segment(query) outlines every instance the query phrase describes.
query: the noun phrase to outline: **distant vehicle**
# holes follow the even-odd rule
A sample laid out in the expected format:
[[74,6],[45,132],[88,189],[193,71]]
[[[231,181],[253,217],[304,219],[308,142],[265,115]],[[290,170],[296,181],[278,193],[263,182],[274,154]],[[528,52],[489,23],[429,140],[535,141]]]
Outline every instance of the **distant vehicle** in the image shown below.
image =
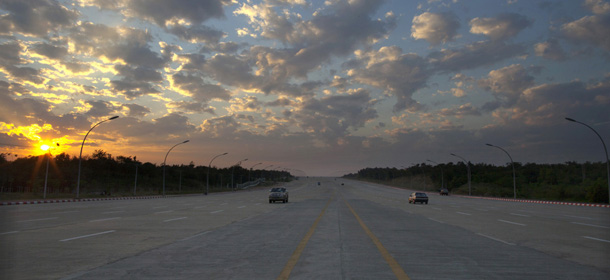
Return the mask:
[[410,202],[408,203],[412,203],[414,204],[418,202],[424,204],[422,203],[428,204],[428,197],[426,193],[420,192],[413,192],[409,197],[408,201]]
[[269,197],[269,203],[275,203],[275,201],[282,201],[283,203],[287,203],[289,199],[289,194],[285,187],[276,187],[278,188],[273,188],[270,190]]
[[317,181],[317,185],[320,185],[322,183],[318,182]]
[[449,193],[448,189],[444,188],[442,188],[439,190],[439,194],[442,195],[447,195],[448,197]]

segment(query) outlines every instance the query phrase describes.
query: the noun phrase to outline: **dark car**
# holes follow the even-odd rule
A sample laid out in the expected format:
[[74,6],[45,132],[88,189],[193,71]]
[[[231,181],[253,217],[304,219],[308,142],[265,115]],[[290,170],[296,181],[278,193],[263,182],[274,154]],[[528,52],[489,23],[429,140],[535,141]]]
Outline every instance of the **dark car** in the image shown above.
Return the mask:
[[287,203],[289,198],[289,194],[285,187],[278,187],[277,188],[273,188],[270,190],[269,197],[269,203],[273,203],[276,201],[282,201],[283,203]]
[[409,197],[408,201],[410,202],[408,203],[416,203],[418,202],[424,204],[422,203],[428,204],[428,197],[426,193],[420,192],[413,192]]
[[447,195],[448,197],[449,193],[448,189],[444,188],[442,188],[439,190],[439,194],[442,195]]

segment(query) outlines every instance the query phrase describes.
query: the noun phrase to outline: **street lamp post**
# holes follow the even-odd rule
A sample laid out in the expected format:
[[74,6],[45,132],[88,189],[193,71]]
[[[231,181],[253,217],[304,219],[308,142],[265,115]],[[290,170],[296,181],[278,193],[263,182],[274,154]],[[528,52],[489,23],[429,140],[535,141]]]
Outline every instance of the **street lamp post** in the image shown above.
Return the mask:
[[206,181],[206,189],[204,194],[206,195],[208,194],[209,186],[209,172],[211,168],[211,165],[212,161],[218,157],[229,154],[226,152],[222,154],[220,154],[216,156],[210,161],[207,172]]
[[597,131],[590,126],[584,123],[575,120],[571,118],[565,118],[565,119],[572,122],[578,123],[587,127],[593,131],[599,138],[602,143],[604,150],[606,158],[607,168],[608,185],[609,197],[609,204],[610,202],[610,162],[608,154],[607,148],[603,139]]
[[241,160],[234,165],[232,167],[232,171],[231,184],[231,188],[234,192],[235,191],[234,184],[234,168],[235,166],[239,166],[243,161],[247,161],[249,159],[245,158],[247,159]]
[[89,133],[96,127],[102,123],[119,118],[119,116],[114,116],[110,118],[97,123],[92,127],[90,129],[86,134],[82,142],[79,157],[79,166],[78,170],[77,187],[76,198],[79,198],[80,181],[81,171],[82,153],[85,141]]
[[487,143],[486,145],[488,146],[497,148],[501,150],[505,153],[506,153],[509,158],[511,161],[512,168],[513,172],[513,185],[514,195],[514,199],[516,199],[516,175],[515,171],[514,162],[512,158],[508,152],[502,148],[498,146],[497,146]]
[[165,196],[165,173],[166,161],[167,157],[172,149],[179,145],[184,144],[189,142],[189,140],[185,140],[185,141],[179,143],[174,145],[174,146],[170,148],[166,154],[163,164],[163,196]]
[[[49,146],[45,145],[43,145],[44,149],[46,148],[47,152],[48,151],[46,155],[47,157],[46,171],[45,176],[45,180],[43,194],[43,199],[46,199],[47,187],[48,175],[49,165],[51,154],[51,149]],[[59,143],[56,143],[57,146],[59,146]]]
[[459,158],[463,160],[467,167],[467,174],[468,184],[469,192],[469,196],[471,196],[471,171],[469,165],[469,161],[468,161],[462,157],[458,155],[451,153],[451,155]]
[[445,188],[444,181],[444,174],[443,169],[441,165],[433,161],[429,160],[426,161],[428,161],[438,165],[441,169],[441,188]]
[[248,181],[251,181],[251,172],[254,167],[263,163],[261,162],[259,163],[258,163],[254,165],[251,167],[250,166],[249,173]]
[[264,173],[262,172],[264,171],[268,168],[272,167],[274,165],[270,165],[262,169],[261,173],[261,177],[265,179],[266,182],[266,178]]

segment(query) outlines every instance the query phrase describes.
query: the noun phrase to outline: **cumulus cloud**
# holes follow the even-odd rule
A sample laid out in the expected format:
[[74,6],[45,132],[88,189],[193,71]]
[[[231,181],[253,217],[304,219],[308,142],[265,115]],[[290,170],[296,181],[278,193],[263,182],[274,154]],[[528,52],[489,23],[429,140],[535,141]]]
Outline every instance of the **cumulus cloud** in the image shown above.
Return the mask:
[[183,40],[193,43],[218,44],[220,40],[226,35],[224,32],[205,26],[201,25],[186,27],[182,25],[173,25],[168,28],[168,31]]
[[352,129],[357,130],[362,127],[368,122],[374,120],[378,115],[374,107],[375,101],[371,99],[369,91],[363,90],[358,90],[347,95],[343,95],[327,96],[320,99],[308,99],[299,106],[294,113],[294,117],[297,121],[298,126],[306,132],[319,135],[324,139],[326,144],[338,144],[337,140],[348,135],[348,129]]
[[480,110],[474,106],[470,103],[466,103],[468,104],[464,104],[457,107],[449,108],[444,108],[440,110],[440,114],[444,116],[450,116],[458,118],[463,118],[467,116],[480,116],[481,114]]
[[470,25],[471,27],[470,32],[474,34],[482,34],[494,40],[504,40],[516,36],[519,32],[532,25],[532,21],[523,15],[512,13],[504,13],[506,14],[501,14],[496,17],[488,18],[475,18],[470,21]]
[[4,26],[0,34],[7,34],[7,32],[17,32],[29,35],[37,36],[41,37],[52,31],[55,31],[63,27],[69,27],[78,19],[79,12],[67,9],[57,1],[51,0],[30,1],[10,0],[0,1],[0,9],[8,12],[0,16],[0,26]]
[[595,14],[603,15],[604,14],[610,14],[610,3],[606,2],[602,0],[585,0],[585,1],[584,5],[589,9]]
[[355,81],[384,89],[397,98],[397,102],[394,107],[395,112],[406,109],[415,110],[421,109],[422,105],[415,101],[412,97],[416,91],[425,87],[428,80],[432,74],[425,59],[415,54],[403,54],[399,47],[394,46],[392,47],[383,47],[378,50],[364,53],[359,53],[359,58],[364,66],[350,69],[348,73]]
[[123,106],[127,108],[129,111],[127,115],[130,117],[139,118],[143,117],[152,112],[151,111],[150,109],[144,106],[137,104],[123,104]]
[[10,77],[17,80],[22,81],[28,81],[37,84],[41,84],[44,80],[39,69],[34,68],[25,66],[16,66],[27,63],[21,58],[22,48],[21,44],[17,42],[7,42],[9,43],[0,44],[0,72],[3,72]]
[[534,85],[534,77],[530,75],[531,69],[525,69],[523,66],[516,64],[496,70],[490,71],[487,78],[479,80],[479,85],[489,91],[493,92],[496,98],[496,102],[487,103],[483,108],[487,110],[493,110],[497,106],[509,107],[515,104],[523,94],[524,90]]
[[610,33],[610,14],[604,14],[602,15],[598,15],[586,16],[574,21],[565,24],[561,26],[561,30],[565,37],[575,43],[587,43],[601,48],[607,51],[610,51],[610,36],[606,36]]
[[80,4],[97,6],[97,8],[118,11],[129,17],[141,18],[153,22],[162,27],[169,23],[173,22],[186,21],[191,24],[198,24],[212,18],[224,18],[224,6],[231,4],[231,0],[211,0],[207,1],[187,0],[176,0],[172,1],[158,0],[135,0],[117,1],[95,0],[83,1]]
[[567,57],[565,53],[557,40],[551,39],[544,42],[538,43],[534,46],[535,54],[544,58],[559,61],[563,60]]
[[526,49],[525,46],[518,44],[508,44],[504,42],[494,41],[483,41],[465,45],[461,48],[447,49],[430,53],[427,57],[434,71],[442,73],[447,72],[459,72],[465,70],[473,69],[482,66],[492,65],[503,60],[514,57],[518,55],[525,54]]
[[451,41],[458,35],[457,31],[460,27],[460,23],[456,15],[450,12],[444,13],[434,13],[426,12],[413,18],[411,32],[411,36],[416,39],[424,39],[433,45],[437,45]]
[[[315,12],[312,19],[307,21],[301,19],[298,15],[290,14],[279,14],[273,8],[273,4],[265,1],[259,5],[249,5],[245,3],[235,13],[241,15],[247,15],[254,30],[261,30],[261,36],[282,41],[292,47],[284,50],[256,48],[259,59],[258,67],[264,67],[260,72],[286,73],[288,77],[306,78],[307,73],[326,63],[333,56],[346,56],[360,46],[367,46],[383,38],[396,27],[396,20],[393,14],[388,13],[383,20],[371,18],[385,1],[353,1],[339,0],[341,1],[328,2],[324,9]],[[265,51],[264,57],[260,55],[261,51]]]

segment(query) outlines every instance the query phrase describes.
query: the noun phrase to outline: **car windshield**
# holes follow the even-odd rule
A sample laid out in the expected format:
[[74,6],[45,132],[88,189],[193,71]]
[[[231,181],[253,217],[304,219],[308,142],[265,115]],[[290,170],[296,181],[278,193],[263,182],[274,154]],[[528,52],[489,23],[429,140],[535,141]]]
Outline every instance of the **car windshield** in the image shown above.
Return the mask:
[[271,192],[283,192],[286,190],[282,188],[273,188],[272,187]]

